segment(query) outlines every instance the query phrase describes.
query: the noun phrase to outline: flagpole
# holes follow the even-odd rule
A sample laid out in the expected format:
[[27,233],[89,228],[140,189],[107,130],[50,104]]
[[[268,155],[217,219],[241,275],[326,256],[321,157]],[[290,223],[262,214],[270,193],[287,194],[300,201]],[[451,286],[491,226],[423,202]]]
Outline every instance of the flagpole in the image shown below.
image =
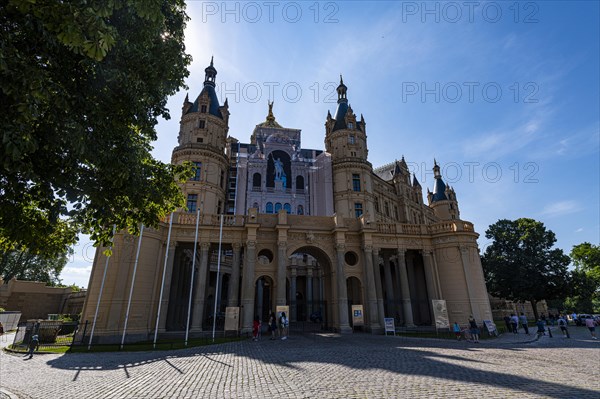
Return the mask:
[[167,265],[169,252],[171,232],[172,227],[173,215],[173,211],[170,216],[169,226],[168,233],[167,242],[167,246],[165,256],[161,286],[156,322],[154,338],[153,343],[153,347],[155,350],[157,339],[160,316],[164,286]]
[[[92,326],[90,337],[88,344],[88,352],[91,348],[91,344],[93,339],[99,308],[105,282],[107,271],[110,255],[106,257],[105,267],[102,280],[99,294],[96,308]],[[113,241],[114,239],[116,229],[116,225],[113,225],[112,235]],[[109,251],[112,251],[112,244],[109,248]]]
[[144,226],[145,225],[141,224],[140,233],[137,250],[135,262],[132,279],[128,302],[126,314],[125,318],[124,327],[121,343],[120,349],[122,350],[124,346],[124,342],[125,340],[127,327],[131,304],[135,281],[140,252],[142,239],[143,237]]
[[200,208],[197,209],[196,220],[195,233],[194,246],[192,266],[189,297],[188,304],[188,310],[186,327],[185,344],[183,345],[188,346],[189,329],[191,312],[192,298],[194,282],[195,269],[197,250],[198,234],[198,230],[200,215]]
[[218,251],[217,269],[216,286],[215,303],[214,305],[213,324],[212,340],[214,344],[215,338],[216,320],[217,304],[219,296],[219,282],[220,274],[221,252],[222,241],[223,219],[224,215],[221,213],[220,227],[220,231]]

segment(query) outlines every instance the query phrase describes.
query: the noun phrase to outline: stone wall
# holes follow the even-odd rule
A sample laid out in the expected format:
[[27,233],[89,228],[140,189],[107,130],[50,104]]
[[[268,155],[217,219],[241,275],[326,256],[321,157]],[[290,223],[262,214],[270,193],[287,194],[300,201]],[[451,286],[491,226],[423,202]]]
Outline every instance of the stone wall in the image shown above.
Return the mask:
[[72,314],[81,312],[85,296],[85,292],[73,293],[71,288],[60,288],[47,286],[42,282],[22,281],[14,279],[5,284],[0,278],[0,307],[4,308],[8,311],[21,311],[21,320],[36,319],[46,319],[49,314],[70,313]]

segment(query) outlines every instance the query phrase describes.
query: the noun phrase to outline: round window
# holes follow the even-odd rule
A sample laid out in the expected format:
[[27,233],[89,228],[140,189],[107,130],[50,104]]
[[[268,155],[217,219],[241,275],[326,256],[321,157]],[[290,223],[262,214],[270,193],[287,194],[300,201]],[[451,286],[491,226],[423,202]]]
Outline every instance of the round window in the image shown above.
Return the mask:
[[357,264],[358,262],[358,257],[356,253],[351,251],[345,253],[345,263],[351,266],[353,266]]

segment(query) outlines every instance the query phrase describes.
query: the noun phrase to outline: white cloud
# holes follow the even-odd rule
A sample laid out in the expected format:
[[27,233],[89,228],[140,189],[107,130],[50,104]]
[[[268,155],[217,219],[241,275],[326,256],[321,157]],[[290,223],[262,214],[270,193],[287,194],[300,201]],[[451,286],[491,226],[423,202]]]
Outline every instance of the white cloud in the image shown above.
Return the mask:
[[544,207],[540,214],[541,215],[547,217],[555,217],[573,213],[578,212],[581,208],[577,202],[573,200],[567,200],[565,201],[560,201],[549,204]]

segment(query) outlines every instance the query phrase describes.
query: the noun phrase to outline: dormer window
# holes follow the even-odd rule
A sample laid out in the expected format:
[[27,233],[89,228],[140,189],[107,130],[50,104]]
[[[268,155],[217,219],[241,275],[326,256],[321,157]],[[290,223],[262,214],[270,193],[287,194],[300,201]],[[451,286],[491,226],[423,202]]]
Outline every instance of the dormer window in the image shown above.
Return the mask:
[[207,107],[206,105],[202,105],[201,107],[201,111],[199,112],[203,113],[206,113],[207,111]]
[[198,127],[201,129],[204,129],[205,127],[205,122],[204,120],[200,120],[199,123]]
[[353,123],[352,122],[348,122],[348,129],[353,129],[354,127]]
[[[348,143],[351,144],[355,144],[355,136],[353,135],[349,135],[348,138]],[[349,123],[349,128],[351,128],[351,123]]]

